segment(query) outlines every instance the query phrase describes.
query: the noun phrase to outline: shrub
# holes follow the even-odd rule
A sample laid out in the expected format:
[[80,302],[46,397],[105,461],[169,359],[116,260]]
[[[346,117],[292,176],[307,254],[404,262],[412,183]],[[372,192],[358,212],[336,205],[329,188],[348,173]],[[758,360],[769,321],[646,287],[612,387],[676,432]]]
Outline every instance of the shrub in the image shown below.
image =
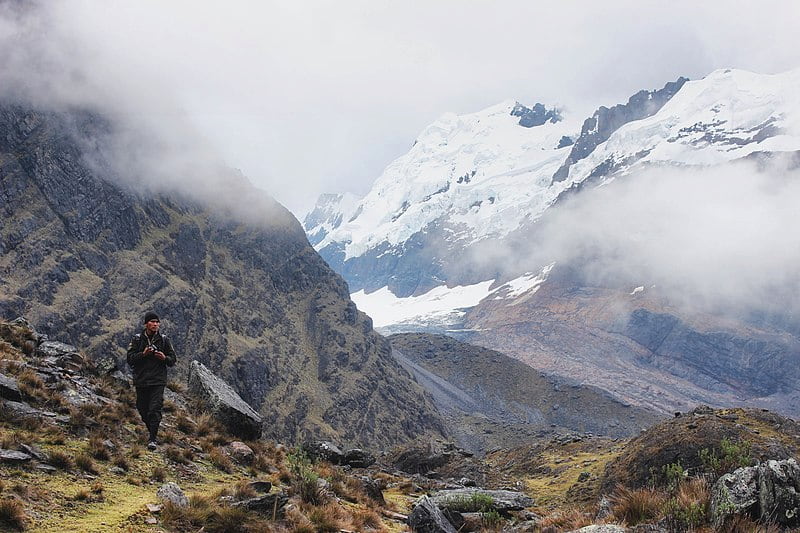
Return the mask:
[[742,467],[750,466],[753,462],[751,454],[751,443],[747,441],[734,442],[727,438],[723,438],[720,442],[719,451],[714,449],[704,448],[699,452],[699,459],[705,471],[713,474],[715,478]]
[[113,461],[113,465],[127,472],[130,468],[130,464],[127,458],[123,455],[118,455],[114,457]]
[[305,451],[298,447],[294,451],[287,455],[287,462],[291,476],[291,484],[292,492],[300,497],[302,501],[316,505],[320,505],[324,500],[324,495],[318,483],[319,477],[317,473],[313,470],[311,461]]
[[23,531],[27,526],[28,518],[23,506],[22,502],[15,498],[9,498],[0,500],[0,524],[12,530]]
[[329,504],[327,505],[314,507],[308,511],[307,516],[309,520],[314,526],[316,531],[320,533],[338,533],[342,528],[343,524],[341,519],[340,508],[335,504]]

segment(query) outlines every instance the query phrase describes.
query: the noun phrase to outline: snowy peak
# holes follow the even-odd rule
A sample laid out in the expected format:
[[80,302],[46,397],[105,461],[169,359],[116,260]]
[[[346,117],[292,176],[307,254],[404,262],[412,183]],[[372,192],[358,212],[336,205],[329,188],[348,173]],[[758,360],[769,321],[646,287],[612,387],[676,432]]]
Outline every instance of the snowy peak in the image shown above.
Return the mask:
[[[507,217],[509,210],[519,211],[518,202],[529,202],[537,189],[548,185],[552,174],[564,159],[563,137],[576,134],[577,122],[562,119],[559,111],[538,104],[530,108],[508,101],[469,115],[445,114],[421,133],[410,151],[390,164],[361,203],[351,222],[343,223],[315,245],[319,250],[334,243],[343,244],[347,258],[361,255],[383,243],[397,245],[446,215],[455,237],[468,242],[514,229],[520,224],[517,216]],[[541,168],[548,169],[537,184],[534,174]],[[520,127],[522,120],[531,127]]]
[[327,193],[320,195],[315,206],[304,218],[302,223],[311,244],[315,245],[324,239],[326,235],[340,226],[348,218],[352,216],[360,198],[351,193],[335,194]]

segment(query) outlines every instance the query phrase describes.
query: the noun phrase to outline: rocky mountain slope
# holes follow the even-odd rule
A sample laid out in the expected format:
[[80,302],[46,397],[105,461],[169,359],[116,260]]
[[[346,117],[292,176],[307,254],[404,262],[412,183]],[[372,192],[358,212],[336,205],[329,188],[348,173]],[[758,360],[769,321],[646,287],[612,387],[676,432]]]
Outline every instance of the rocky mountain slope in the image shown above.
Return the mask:
[[560,433],[592,434],[610,437],[625,437],[633,435],[658,421],[660,417],[653,412],[622,403],[601,389],[564,378],[544,374],[521,362],[498,352],[460,342],[448,336],[419,333],[407,333],[389,336],[394,355],[431,394],[437,407],[447,421],[456,442],[461,448],[480,454],[492,449],[509,449],[537,439],[541,440]]
[[[624,402],[667,413],[697,405],[761,405],[795,417],[800,411],[800,390],[795,384],[800,331],[797,327],[796,262],[735,266],[749,256],[783,256],[782,250],[794,248],[796,232],[789,216],[764,231],[754,242],[768,242],[784,233],[789,241],[775,240],[773,249],[756,250],[736,238],[749,230],[735,225],[762,208],[767,227],[781,208],[774,195],[761,207],[742,201],[736,214],[716,204],[743,174],[761,190],[777,190],[796,182],[800,144],[800,70],[770,76],[726,68],[693,82],[680,78],[658,90],[637,92],[624,104],[600,108],[581,125],[564,112],[526,129],[511,102],[461,117],[447,115],[426,129],[409,152],[389,165],[363,200],[337,211],[329,201],[325,215],[307,219],[306,230],[318,237],[317,249],[350,284],[354,300],[386,331],[440,331],[512,356],[544,372],[563,375],[606,389]],[[611,236],[591,227],[583,207],[594,198],[594,216],[614,221],[614,193],[640,183],[631,203],[641,205],[639,225],[610,224]],[[704,227],[689,228],[680,239],[660,240],[671,228],[692,223],[681,217],[692,210],[725,215],[709,219],[730,250],[724,261],[715,256],[718,239],[692,241],[690,234],[703,234]],[[682,190],[671,190],[668,202],[689,207],[645,213],[649,198],[664,191],[657,185],[680,173]],[[746,302],[726,300],[751,274],[767,281],[752,289]],[[700,280],[687,292],[684,282],[706,266],[716,265]],[[697,190],[704,190],[704,205],[695,205]],[[723,178],[703,186],[711,171]],[[638,248],[652,253],[633,260]],[[648,228],[648,217],[664,217]]]
[[0,315],[9,319],[24,315],[40,331],[51,338],[83,346],[92,359],[110,367],[124,360],[124,352],[131,335],[140,329],[143,312],[153,309],[163,317],[162,328],[171,337],[179,355],[178,375],[184,375],[188,358],[196,358],[229,381],[267,421],[267,434],[290,441],[315,435],[354,444],[385,446],[424,434],[443,435],[444,427],[427,395],[391,357],[388,343],[373,331],[371,321],[350,302],[346,283],[311,248],[298,221],[285,209],[230,170],[218,169],[219,201],[213,206],[186,193],[153,190],[144,177],[125,182],[119,174],[119,162],[104,161],[104,147],[116,133],[114,123],[89,111],[53,112],[7,104],[0,106],[0,209],[4,218],[0,234]]
[[353,448],[343,452],[332,442],[309,441],[293,448],[268,439],[243,440],[228,423],[229,409],[242,402],[217,389],[228,386],[205,370],[187,381],[169,382],[159,448],[145,450],[146,433],[136,414],[134,392],[123,374],[97,367],[74,346],[47,340],[19,320],[0,323],[0,527],[3,531],[62,532],[170,532],[407,531],[587,531],[685,531],[749,531],[800,526],[792,509],[798,506],[800,424],[765,410],[699,408],[659,422],[629,441],[569,433],[534,439],[519,447],[492,451],[483,459],[446,442],[426,438],[374,454]]

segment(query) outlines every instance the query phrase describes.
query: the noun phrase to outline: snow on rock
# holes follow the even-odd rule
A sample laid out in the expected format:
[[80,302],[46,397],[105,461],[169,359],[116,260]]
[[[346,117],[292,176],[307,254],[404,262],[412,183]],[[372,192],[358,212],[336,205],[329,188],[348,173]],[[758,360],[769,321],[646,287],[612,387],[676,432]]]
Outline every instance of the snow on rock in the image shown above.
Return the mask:
[[475,306],[486,298],[494,295],[495,299],[504,299],[513,300],[527,293],[533,294],[546,280],[555,263],[545,266],[539,273],[528,273],[492,289],[495,280],[489,280],[471,285],[448,288],[444,285],[437,287],[422,295],[403,298],[396,297],[386,286],[369,294],[362,290],[350,295],[358,308],[371,316],[375,328],[382,328],[402,324],[407,325],[416,324],[429,326],[434,325],[442,327],[455,325],[460,322],[467,309]]
[[381,245],[399,246],[437,221],[447,223],[449,242],[465,246],[489,238],[502,238],[530,220],[536,220],[566,190],[590,178],[610,179],[645,165],[718,165],[759,152],[800,150],[800,69],[772,76],[730,69],[714,71],[702,80],[686,82],[655,115],[623,125],[586,157],[572,164],[564,181],[551,179],[569,154],[570,147],[558,148],[564,136],[574,136],[581,128],[576,116],[527,128],[520,125],[518,116],[511,115],[517,104],[509,101],[469,115],[446,114],[422,131],[411,150],[390,164],[363,199],[350,198],[306,229],[317,250],[333,245],[344,248],[345,261]]

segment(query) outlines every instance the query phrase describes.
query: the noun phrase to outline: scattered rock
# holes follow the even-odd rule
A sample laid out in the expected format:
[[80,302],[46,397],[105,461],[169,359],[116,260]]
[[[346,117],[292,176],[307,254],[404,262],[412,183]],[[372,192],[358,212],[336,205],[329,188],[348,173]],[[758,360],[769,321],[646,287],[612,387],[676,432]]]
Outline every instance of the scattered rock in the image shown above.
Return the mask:
[[625,533],[629,531],[626,527],[618,525],[610,524],[604,524],[602,525],[594,525],[586,526],[576,530],[573,530],[569,533]]
[[157,496],[160,500],[173,502],[172,503],[179,507],[187,507],[189,503],[188,498],[177,484],[173,482],[169,482],[162,485],[157,492]]
[[408,515],[407,523],[414,532],[419,533],[456,533],[457,531],[444,515],[437,505],[429,497],[423,497],[418,501],[409,517]]
[[244,443],[239,441],[233,441],[227,447],[227,451],[232,458],[239,463],[245,465],[249,465],[253,462],[255,455],[254,451]]
[[21,393],[16,380],[1,373],[0,374],[0,398],[2,398],[18,402],[22,401]]
[[19,444],[19,450],[33,457],[38,461],[43,462],[47,462],[49,458],[47,454],[43,451],[37,447],[33,445],[23,444]]
[[35,466],[35,469],[48,473],[54,473],[58,471],[58,469],[48,464],[46,464],[40,463]]
[[225,426],[230,433],[244,439],[258,439],[261,435],[263,421],[261,416],[255,411],[226,383],[201,363],[195,360],[191,362],[188,379],[188,392],[199,399],[211,412],[215,418]]
[[11,464],[20,464],[28,462],[32,459],[32,456],[22,452],[11,450],[4,449],[0,449],[0,463]]
[[126,471],[120,467],[116,466],[113,466],[109,468],[109,472],[113,474],[120,475],[125,475]]
[[160,513],[163,507],[162,505],[154,504],[146,504],[146,507],[149,512],[155,514]]

